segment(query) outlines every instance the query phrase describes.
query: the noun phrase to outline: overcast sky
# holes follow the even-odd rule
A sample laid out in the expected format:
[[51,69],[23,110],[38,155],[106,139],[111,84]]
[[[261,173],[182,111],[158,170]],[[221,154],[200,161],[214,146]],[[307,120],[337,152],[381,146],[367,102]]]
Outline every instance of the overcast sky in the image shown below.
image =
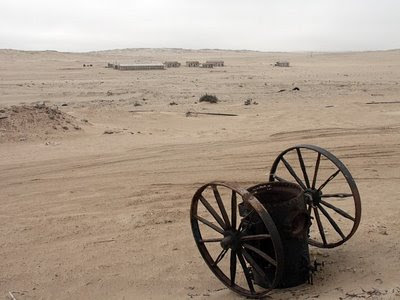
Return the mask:
[[8,48],[28,50],[84,51],[123,48],[136,48],[145,47],[247,49],[269,51],[327,51],[372,50],[400,48],[400,0],[215,0],[142,0],[0,0],[0,48]]

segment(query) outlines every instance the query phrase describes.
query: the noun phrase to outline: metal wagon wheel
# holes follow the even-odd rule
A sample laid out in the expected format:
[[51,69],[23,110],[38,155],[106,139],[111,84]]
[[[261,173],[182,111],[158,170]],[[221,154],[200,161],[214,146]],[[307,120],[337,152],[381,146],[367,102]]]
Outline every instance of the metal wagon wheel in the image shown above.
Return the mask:
[[[320,237],[317,239],[309,238],[309,244],[322,248],[333,248],[342,244],[352,237],[359,225],[361,217],[361,204],[359,192],[355,182],[349,171],[346,167],[338,158],[328,151],[317,146],[304,144],[289,148],[284,151],[277,157],[272,166],[269,177],[269,181],[288,181],[297,183],[304,191],[306,197],[308,211],[310,216],[314,215]],[[329,241],[326,235],[327,229],[336,234],[336,239]],[[328,171],[326,178],[319,179],[321,171],[322,165],[324,165],[324,171]],[[338,204],[350,206],[353,211],[352,213],[346,212],[344,208],[340,208]],[[304,158],[305,153],[316,163],[308,164]],[[339,220],[343,224],[348,223],[347,230],[344,232],[339,224]],[[329,192],[324,192],[331,184],[334,190]],[[336,177],[339,187],[333,185]],[[284,179],[282,173],[287,173]],[[324,229],[323,222],[326,223]],[[342,180],[338,181],[339,176]],[[288,157],[292,157],[291,161]]]
[[[220,281],[230,289],[244,296],[252,298],[259,298],[264,296],[280,282],[283,270],[283,250],[279,234],[272,219],[261,203],[246,190],[240,188],[233,184],[222,182],[211,182],[199,188],[192,199],[190,216],[193,235],[198,248],[207,265]],[[224,258],[229,251],[230,258],[225,260],[226,268],[221,267]],[[239,206],[246,207],[245,216],[240,218],[244,211],[239,211]],[[257,278],[265,283],[264,288],[260,288]],[[269,246],[269,252],[259,245],[265,245],[266,242]],[[257,222],[258,230],[256,234],[253,228]],[[216,250],[213,256],[212,249]],[[220,193],[221,189],[225,194]]]

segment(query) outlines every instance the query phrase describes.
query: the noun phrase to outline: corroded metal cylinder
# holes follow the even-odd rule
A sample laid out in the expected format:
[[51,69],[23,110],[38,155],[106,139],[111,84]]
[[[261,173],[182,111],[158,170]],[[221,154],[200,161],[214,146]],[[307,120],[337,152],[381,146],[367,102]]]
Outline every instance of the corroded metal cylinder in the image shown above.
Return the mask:
[[[296,286],[307,282],[309,278],[309,266],[310,264],[308,242],[307,241],[310,223],[310,219],[307,213],[303,190],[296,184],[285,182],[269,182],[256,185],[248,189],[264,206],[272,218],[279,232],[281,239],[284,252],[284,272],[281,281],[276,288],[286,288]],[[259,286],[269,287],[267,282],[261,278],[257,278],[257,274],[255,274],[255,281]],[[267,254],[269,245],[266,242],[263,248]],[[266,275],[268,273],[268,266],[265,266]],[[259,263],[264,264],[260,259]]]

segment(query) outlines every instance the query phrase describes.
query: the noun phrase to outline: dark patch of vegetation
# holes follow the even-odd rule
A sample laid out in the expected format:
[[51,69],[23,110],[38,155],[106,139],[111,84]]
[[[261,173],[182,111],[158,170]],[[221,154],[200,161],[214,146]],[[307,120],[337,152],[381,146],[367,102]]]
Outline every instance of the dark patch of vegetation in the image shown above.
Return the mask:
[[217,97],[214,95],[205,94],[200,97],[199,102],[218,103],[217,102],[219,101]]
[[247,105],[245,106],[250,105],[258,105],[258,102],[254,101],[253,100],[252,98],[248,98],[248,99],[244,101],[244,105]]

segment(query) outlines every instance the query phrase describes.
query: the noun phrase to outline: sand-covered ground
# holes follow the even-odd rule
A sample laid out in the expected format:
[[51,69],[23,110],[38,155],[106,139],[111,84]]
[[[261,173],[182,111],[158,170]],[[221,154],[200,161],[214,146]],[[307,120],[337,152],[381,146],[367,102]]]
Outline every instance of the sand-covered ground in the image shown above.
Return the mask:
[[[86,53],[26,52],[0,49],[0,299],[10,299],[9,291],[18,299],[242,299],[218,282],[201,258],[193,239],[189,219],[190,199],[199,186],[213,180],[234,181],[245,187],[264,181],[275,157],[284,149],[302,143],[319,145],[334,153],[348,166],[358,185],[363,209],[361,223],[355,235],[342,246],[332,249],[310,249],[313,258],[325,264],[314,276],[314,284],[271,293],[272,299],[394,299],[400,297],[400,70],[400,51],[353,53],[270,53],[235,51],[193,51],[174,49],[157,50],[142,49]],[[184,67],[162,71],[121,71],[105,68],[106,62],[120,62],[177,60],[181,61],[221,59],[227,64],[224,68],[205,69]],[[218,104],[198,103],[199,97],[206,93],[215,94],[220,100]],[[237,114],[237,116],[187,115],[188,111]],[[272,66],[276,60],[290,60],[291,68],[277,68]],[[258,104],[243,105],[249,99]]]

